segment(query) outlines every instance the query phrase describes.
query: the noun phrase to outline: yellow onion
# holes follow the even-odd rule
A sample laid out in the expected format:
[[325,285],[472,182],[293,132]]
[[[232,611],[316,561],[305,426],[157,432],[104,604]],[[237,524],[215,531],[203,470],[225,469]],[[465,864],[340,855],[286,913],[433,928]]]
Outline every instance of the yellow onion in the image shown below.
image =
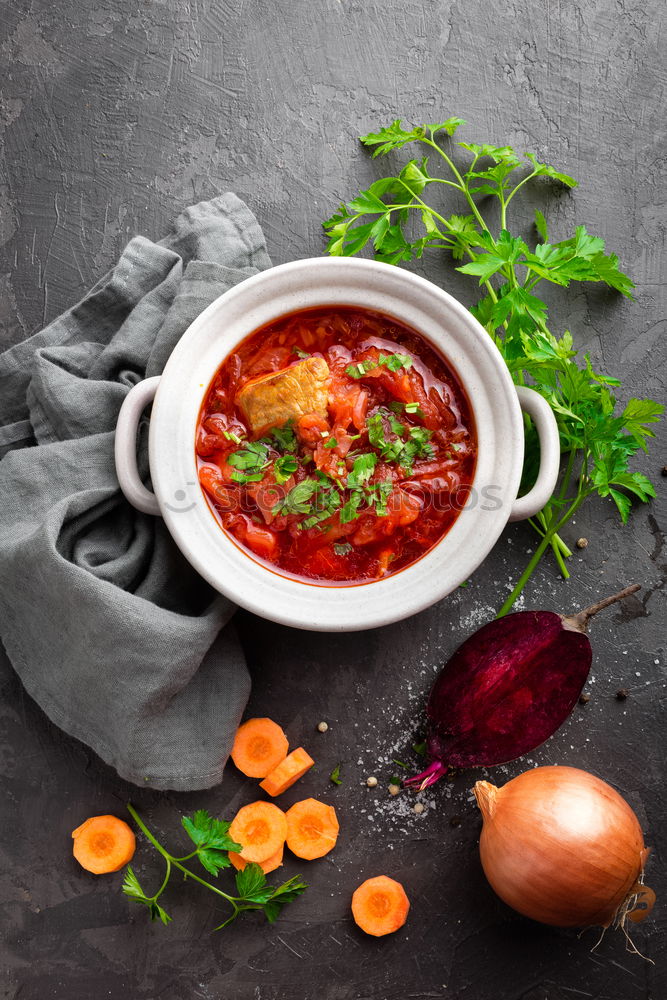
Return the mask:
[[485,781],[478,781],[473,789],[484,820],[480,843],[481,862],[488,881],[502,900],[522,914],[543,923],[563,927],[601,925],[606,927],[616,919],[639,921],[649,913],[656,895],[640,882],[649,850],[644,845],[642,830],[632,809],[610,785],[583,770],[564,766],[544,766],[527,771],[499,788]]

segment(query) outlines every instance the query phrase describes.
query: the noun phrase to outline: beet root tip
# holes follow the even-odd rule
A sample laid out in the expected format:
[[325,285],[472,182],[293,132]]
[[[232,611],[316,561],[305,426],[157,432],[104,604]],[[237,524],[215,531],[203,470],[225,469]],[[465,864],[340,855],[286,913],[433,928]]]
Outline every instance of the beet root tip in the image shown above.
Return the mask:
[[637,592],[641,587],[638,583],[625,587],[625,588],[616,594],[606,598],[577,613],[566,616],[562,616],[563,626],[569,630],[585,633],[589,620],[600,611],[616,603]]
[[417,775],[407,779],[404,779],[402,783],[403,787],[416,787],[419,792],[435,783],[447,773],[448,767],[439,761],[433,761],[426,770]]

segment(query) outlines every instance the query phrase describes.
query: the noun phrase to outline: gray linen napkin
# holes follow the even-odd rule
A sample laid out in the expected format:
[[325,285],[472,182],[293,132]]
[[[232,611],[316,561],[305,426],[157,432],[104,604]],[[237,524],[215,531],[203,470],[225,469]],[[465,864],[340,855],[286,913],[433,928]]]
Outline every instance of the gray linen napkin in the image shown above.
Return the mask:
[[[139,236],[130,242],[116,266],[78,304],[34,336],[0,355],[0,449],[7,452],[0,463],[0,629],[6,650],[25,687],[55,724],[89,745],[125,779],[161,789],[196,790],[219,782],[249,691],[249,676],[230,618],[235,607],[206,585],[179,554],[160,518],[138,513],[122,498],[115,473],[112,447],[117,413],[129,388],[144,377],[160,373],[176,342],[193,319],[219,294],[270,264],[262,232],[247,206],[231,193],[189,208],[178,218],[169,237],[157,245]],[[144,423],[140,450],[146,470]]]

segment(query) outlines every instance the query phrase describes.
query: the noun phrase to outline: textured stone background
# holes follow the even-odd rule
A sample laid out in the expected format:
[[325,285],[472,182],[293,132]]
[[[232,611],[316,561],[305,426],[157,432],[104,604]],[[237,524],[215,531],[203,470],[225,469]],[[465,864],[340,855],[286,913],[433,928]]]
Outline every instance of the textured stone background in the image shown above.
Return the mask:
[[[539,203],[557,235],[581,221],[608,240],[638,284],[635,304],[592,287],[552,297],[553,328],[569,326],[596,363],[624,378],[624,395],[664,396],[665,352],[665,27],[662,0],[535,0],[531,3],[439,0],[102,0],[3,0],[0,21],[0,324],[6,345],[33,332],[71,303],[108,268],[131,234],[160,235],[180,207],[231,187],[247,200],[261,221],[275,263],[323,252],[319,223],[340,197],[351,194],[382,169],[359,149],[355,136],[398,115],[419,122],[458,114],[468,120],[467,138],[511,142],[563,167],[582,181],[574,194],[535,188],[521,205],[524,224]],[[664,894],[652,918],[634,938],[655,966],[625,952],[621,936],[610,932],[593,952],[596,935],[546,929],[517,917],[497,900],[482,877],[476,851],[481,821],[468,793],[476,774],[466,773],[436,789],[422,818],[383,794],[392,756],[407,757],[423,699],[437,668],[467,633],[491,615],[524,562],[534,537],[524,525],[511,527],[468,588],[407,623],[375,632],[331,637],[293,632],[242,614],[238,618],[254,677],[253,714],[278,714],[292,739],[314,751],[318,764],[288,801],[313,793],[337,804],[344,832],[333,856],[306,869],[314,887],[273,929],[249,919],[218,935],[208,933],[216,914],[208,899],[189,886],[171,901],[172,926],[154,926],[120,897],[118,877],[94,880],[69,859],[69,831],[88,814],[121,810],[130,794],[162,833],[175,833],[178,813],[203,805],[225,816],[253,793],[235,774],[207,795],[160,795],[126,786],[82,745],[60,734],[22,691],[6,662],[2,661],[2,957],[0,1000],[135,1000],[209,998],[240,1000],[426,1000],[662,1000],[667,994],[664,936],[667,908],[664,784],[664,553],[658,499],[621,530],[609,505],[592,503],[566,536],[588,535],[591,545],[573,558],[573,581],[564,585],[546,562],[526,590],[526,605],[566,610],[636,579],[643,593],[595,624],[592,698],[529,762],[580,764],[614,783],[634,806],[655,849],[647,880]],[[361,879],[382,870],[403,880],[413,903],[409,924],[394,938],[374,941],[357,932],[347,915],[350,892]],[[469,303],[473,288],[435,256],[419,268]],[[637,463],[656,480],[664,504],[664,449]],[[142,846],[136,863],[148,882],[159,874],[149,851]],[[341,760],[345,784],[335,789],[326,777]],[[528,766],[522,761],[494,773],[500,782]],[[378,796],[361,783],[373,771],[382,779]],[[313,732],[320,717],[331,723],[326,737]],[[622,685],[632,692],[624,704],[613,697]]]

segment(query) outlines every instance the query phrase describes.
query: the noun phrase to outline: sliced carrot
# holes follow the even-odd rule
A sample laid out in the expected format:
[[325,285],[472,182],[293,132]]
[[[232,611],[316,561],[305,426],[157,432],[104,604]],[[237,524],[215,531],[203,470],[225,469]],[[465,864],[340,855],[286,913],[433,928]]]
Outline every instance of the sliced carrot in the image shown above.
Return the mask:
[[253,718],[242,724],[237,731],[231,754],[232,759],[237,768],[248,777],[264,778],[286,757],[288,749],[288,741],[282,728],[268,718]]
[[298,857],[309,861],[323,856],[333,849],[338,838],[339,825],[334,808],[312,798],[295,803],[286,813],[287,823],[287,846]]
[[366,880],[355,891],[352,898],[352,914],[357,925],[366,933],[373,936],[383,936],[394,932],[405,924],[410,906],[408,898],[401,884],[395,880],[383,875]]
[[238,852],[243,861],[261,863],[267,861],[283,847],[287,833],[287,822],[285,813],[274,804],[262,801],[257,801],[241,808],[230,825],[228,833],[232,840],[242,845],[242,850]]
[[72,832],[73,843],[73,855],[82,867],[93,874],[101,874],[114,872],[120,869],[132,859],[136,845],[135,836],[128,824],[112,815],[103,815],[89,818]]
[[294,750],[269,773],[260,783],[260,787],[273,797],[280,795],[297,781],[314,765],[314,761],[304,749],[300,747]]
[[[260,863],[261,868],[266,875],[283,865],[283,857],[284,849],[282,846],[277,852],[266,860]],[[249,862],[245,861],[239,854],[229,851],[229,859],[237,870],[243,870]]]

